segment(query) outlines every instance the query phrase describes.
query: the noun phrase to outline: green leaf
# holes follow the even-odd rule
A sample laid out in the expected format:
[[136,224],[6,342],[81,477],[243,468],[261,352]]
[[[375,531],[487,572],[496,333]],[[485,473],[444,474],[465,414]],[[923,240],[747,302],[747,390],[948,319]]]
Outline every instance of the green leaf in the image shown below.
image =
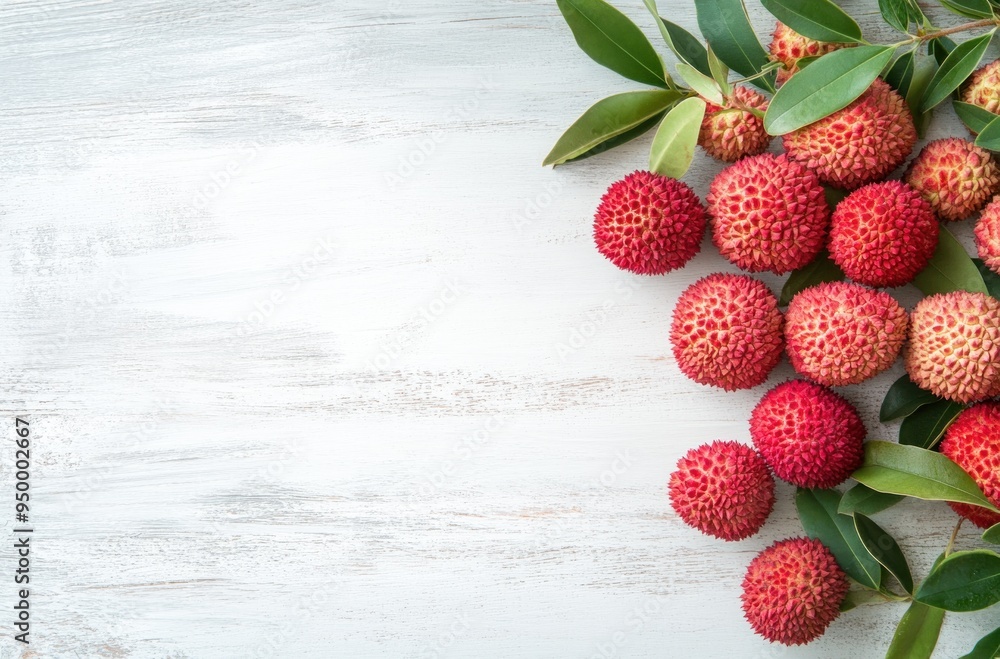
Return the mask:
[[890,60],[895,51],[895,47],[881,46],[860,46],[833,51],[821,57],[822,65],[813,65],[793,76],[779,89],[771,101],[765,117],[765,128],[771,135],[782,135],[812,123],[850,104],[866,90]]
[[683,63],[678,63],[676,66],[677,71],[683,81],[694,91],[704,98],[717,105],[723,105],[724,101],[722,91],[714,79],[701,73],[695,68]]
[[907,593],[912,593],[914,585],[907,561],[896,541],[876,523],[861,513],[856,511],[853,517],[856,531],[866,549],[889,573],[893,575]]
[[906,33],[909,25],[909,14],[907,4],[905,0],[878,0],[879,8],[884,19],[889,25],[902,32]]
[[1000,117],[995,117],[981,130],[975,140],[976,145],[992,151],[1000,151]]
[[940,65],[957,46],[953,40],[946,36],[942,36],[928,41],[928,51]]
[[914,595],[914,599],[925,604],[950,611],[963,612],[979,610],[1000,602],[1000,554],[987,550],[972,550],[952,553],[939,564],[921,584]]
[[950,501],[980,506],[995,512],[1000,512],[984,495],[969,475],[947,457],[934,451],[882,441],[868,441],[865,445],[865,458],[862,466],[852,474],[852,478],[876,491],[913,497],[926,500]]
[[621,93],[601,100],[590,108],[566,130],[545,159],[543,165],[558,165],[583,156],[602,143],[636,129],[661,114],[681,97],[680,92],[650,90]]
[[984,54],[995,31],[992,30],[986,34],[968,40],[956,46],[941,64],[928,86],[920,105],[921,112],[926,112],[934,107],[946,98],[965,81],[968,76],[974,71]]
[[901,96],[905,98],[913,76],[915,51],[911,50],[899,56],[893,63],[888,72],[884,75],[884,80],[896,90]]
[[907,375],[903,375],[891,385],[883,400],[880,411],[879,420],[884,423],[899,418],[909,416],[921,406],[940,401],[939,397],[917,386]]
[[971,652],[959,658],[961,659],[994,659],[1000,656],[1000,627],[994,630],[982,638],[976,645]]
[[975,134],[981,133],[986,126],[999,116],[983,108],[976,105],[967,103],[957,100],[953,100],[953,106],[956,113],[968,129]]
[[[753,76],[769,63],[768,53],[761,45],[750,23],[742,0],[694,0],[700,29],[706,40],[718,57],[732,69],[745,76]],[[755,79],[754,84],[769,92],[774,92],[773,74]]]
[[908,107],[914,119],[915,126],[919,137],[923,138],[931,117],[931,112],[919,112],[920,101],[937,70],[937,62],[933,57],[915,55],[914,64],[914,70],[905,99]]
[[994,544],[1000,544],[1000,524],[995,524],[989,528],[983,533],[982,538],[985,541]]
[[930,449],[934,447],[944,434],[948,427],[961,412],[965,409],[965,405],[945,400],[940,400],[919,408],[903,420],[899,432],[899,443],[904,445],[915,446],[926,449]]
[[886,659],[930,659],[936,645],[945,614],[944,610],[928,606],[919,602],[912,602],[900,621],[898,625],[886,655]]
[[982,276],[987,289],[991,296],[1000,299],[1000,276],[989,268],[982,259],[974,258],[973,261]]
[[708,53],[709,68],[711,72],[711,76],[721,89],[724,96],[727,97],[732,94],[732,87],[728,80],[729,74],[729,69],[715,54],[713,50],[709,46]]
[[828,254],[824,249],[810,264],[791,272],[782,289],[779,301],[780,306],[786,306],[798,292],[820,283],[844,280],[845,276],[842,270],[830,258]]
[[660,112],[644,122],[633,128],[602,142],[585,152],[579,155],[564,161],[562,164],[580,161],[597,155],[633,140],[645,133],[656,126],[662,118],[665,112]]
[[801,35],[824,42],[853,43],[862,41],[862,32],[857,23],[839,7],[829,0],[761,0],[761,4],[780,21]]
[[596,62],[634,81],[660,87],[667,87],[666,77],[661,60],[644,34],[630,19],[618,10],[602,0],[556,0],[559,8],[570,27],[580,48]]
[[699,98],[688,98],[677,104],[663,119],[653,141],[650,154],[650,170],[667,177],[680,178],[686,173],[693,159],[706,106],[705,100]]
[[706,49],[699,40],[683,28],[662,18],[659,14],[655,0],[644,0],[646,7],[655,18],[662,37],[674,54],[682,61],[692,66],[707,76],[711,74],[708,62]]
[[852,518],[837,512],[841,497],[840,493],[834,490],[807,489],[798,488],[795,499],[797,510],[804,529],[809,537],[820,540],[833,554],[841,568],[854,580],[867,587],[878,589],[881,584],[881,567],[865,547],[857,533]]
[[862,484],[858,483],[844,494],[838,507],[838,513],[849,515],[859,512],[866,515],[872,515],[891,507],[903,499],[903,496],[878,492]]
[[942,226],[939,233],[939,240],[936,250],[927,267],[915,277],[913,284],[926,295],[963,290],[971,292],[988,293],[985,283],[977,268],[963,246],[954,237],[949,231]]
[[959,15],[970,18],[989,18],[993,16],[992,8],[988,0],[939,0],[940,4],[950,11]]

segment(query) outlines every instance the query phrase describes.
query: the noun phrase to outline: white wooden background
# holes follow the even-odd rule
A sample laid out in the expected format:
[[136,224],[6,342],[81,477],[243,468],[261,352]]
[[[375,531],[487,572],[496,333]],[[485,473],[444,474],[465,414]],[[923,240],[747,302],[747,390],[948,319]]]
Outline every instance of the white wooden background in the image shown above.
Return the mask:
[[[0,5],[3,99],[0,108],[0,286],[3,424],[26,414],[34,433],[32,608],[34,624],[29,652],[10,638],[14,584],[0,576],[0,657],[878,657],[883,653],[904,605],[863,608],[844,615],[819,642],[801,649],[770,647],[742,621],[738,586],[750,557],[775,540],[801,533],[787,485],[762,534],[734,545],[713,541],[682,525],[669,508],[664,483],[681,453],[716,437],[748,441],[747,416],[765,388],[730,395],[686,381],[670,358],[667,336],[672,305],[682,289],[710,271],[730,270],[709,244],[685,271],[659,278],[629,277],[602,259],[591,243],[591,214],[607,184],[645,163],[648,138],[605,156],[553,171],[539,164],[561,130],[598,97],[635,87],[579,53],[552,0],[338,0],[218,0],[25,0]],[[900,538],[919,577],[945,544],[954,518],[942,505],[904,504],[878,519]],[[998,621],[991,611],[948,618],[937,656],[956,657]],[[861,408],[874,438],[894,435],[876,420],[881,392],[902,370],[898,367],[869,385],[844,392]],[[11,528],[13,446],[4,443],[0,519]],[[700,156],[688,179],[702,195],[719,165]],[[662,12],[693,28],[690,1],[663,1]],[[623,0],[622,6],[662,45],[640,2]],[[872,26],[874,1],[850,4]],[[772,23],[757,7],[751,16],[762,35]],[[14,570],[10,545],[0,559],[0,574]],[[786,362],[769,384],[793,375]],[[978,544],[968,528],[959,545]]]

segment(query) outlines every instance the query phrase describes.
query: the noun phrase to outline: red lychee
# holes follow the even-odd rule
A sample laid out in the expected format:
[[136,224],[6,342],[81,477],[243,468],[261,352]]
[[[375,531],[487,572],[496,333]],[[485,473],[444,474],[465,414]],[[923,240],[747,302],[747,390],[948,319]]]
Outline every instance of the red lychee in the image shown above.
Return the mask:
[[803,36],[779,21],[776,25],[769,48],[771,59],[782,63],[785,67],[778,70],[777,81],[780,85],[798,71],[798,60],[805,57],[818,57],[843,47],[847,44],[825,42],[819,41]]
[[[967,472],[994,506],[1000,507],[1000,404],[994,402],[975,405],[961,412],[946,432],[940,446],[941,452]],[[1000,523],[1000,515],[979,506],[949,502],[950,506],[960,515],[982,529]]]
[[1000,113],[1000,60],[996,60],[976,70],[970,77],[962,89],[961,96],[962,101],[978,106],[994,114]]
[[992,271],[1000,274],[1000,196],[988,204],[981,214],[975,228],[975,242],[979,256]]
[[945,138],[928,143],[910,165],[903,179],[921,194],[928,202],[941,219],[949,221],[962,220],[980,210],[1000,188],[1000,168],[989,152],[964,139],[956,138]]
[[772,138],[764,128],[762,119],[744,108],[752,108],[762,112],[766,111],[768,104],[767,98],[745,86],[735,86],[732,99],[728,99],[725,107],[708,102],[699,135],[698,142],[709,156],[725,162],[734,162],[744,157],[759,154],[766,150]]

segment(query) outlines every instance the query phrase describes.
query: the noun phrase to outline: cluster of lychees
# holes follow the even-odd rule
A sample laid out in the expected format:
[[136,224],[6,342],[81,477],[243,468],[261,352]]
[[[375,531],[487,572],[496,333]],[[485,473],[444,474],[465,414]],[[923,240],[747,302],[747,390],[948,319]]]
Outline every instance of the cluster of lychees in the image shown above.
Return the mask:
[[[889,368],[905,349],[905,369],[914,383],[942,398],[967,405],[1000,395],[1000,301],[984,294],[958,291],[924,298],[910,314],[883,289],[907,284],[929,264],[939,241],[939,221],[959,221],[982,211],[975,233],[979,255],[989,267],[1000,274],[1000,195],[1000,167],[989,152],[960,137],[931,141],[910,164],[901,180],[883,180],[909,158],[918,136],[904,98],[878,78],[865,93],[842,110],[783,137],[784,155],[767,152],[771,139],[754,110],[766,110],[768,99],[747,87],[737,86],[724,107],[709,103],[697,141],[710,156],[732,163],[712,180],[705,205],[684,182],[641,170],[611,185],[596,212],[594,234],[598,250],[618,267],[640,274],[662,274],[684,266],[699,250],[707,227],[720,254],[746,272],[787,273],[811,263],[825,248],[850,281],[819,284],[797,293],[782,314],[777,298],[762,282],[748,275],[712,274],[688,287],[676,304],[669,338],[679,368],[695,382],[731,391],[762,385],[785,352],[800,379],[779,384],[764,395],[749,419],[754,448],[732,441],[718,441],[692,449],[680,461],[668,484],[672,507],[687,524],[723,540],[741,540],[759,531],[774,504],[774,475],[801,488],[829,488],[844,482],[861,463],[866,430],[854,406],[829,388],[860,383]],[[814,640],[837,616],[849,583],[828,549],[816,540],[797,538],[774,543],[751,562],[743,586],[743,611],[755,631],[773,641],[796,645]],[[972,475],[991,500],[1000,505],[1000,404],[985,403],[966,409],[949,430],[940,449]],[[796,72],[799,58],[820,55],[842,46],[807,39],[779,23],[770,46],[772,58],[783,63],[779,83]],[[1000,60],[977,70],[961,92],[964,101],[1000,113]],[[973,506],[953,504],[955,511],[983,527],[1000,521],[1000,516]],[[823,184],[850,191],[831,213]]]

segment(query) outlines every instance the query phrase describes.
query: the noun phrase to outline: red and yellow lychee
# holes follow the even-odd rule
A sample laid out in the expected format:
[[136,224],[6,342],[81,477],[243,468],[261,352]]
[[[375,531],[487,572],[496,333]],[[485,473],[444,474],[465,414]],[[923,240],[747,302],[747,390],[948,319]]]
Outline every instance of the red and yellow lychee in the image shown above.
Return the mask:
[[940,218],[949,221],[961,220],[981,210],[1000,188],[1000,168],[989,152],[966,140],[952,137],[933,141],[927,144],[910,165],[903,179],[926,199]]
[[723,388],[728,391],[748,388],[762,384],[780,359],[784,347],[782,331],[783,319],[776,297],[763,283],[748,276],[717,273],[710,275],[694,283],[682,293],[675,307],[670,334],[673,354],[681,371],[695,382]]
[[817,57],[846,46],[847,44],[824,42],[806,37],[798,33],[779,21],[776,25],[769,48],[771,59],[782,63],[785,67],[778,70],[777,81],[780,85],[798,71],[798,60],[807,57]]
[[995,114],[1000,114],[1000,60],[996,60],[974,71],[961,91],[961,101],[975,105]]
[[988,204],[981,214],[975,228],[975,242],[979,256],[992,271],[1000,274],[1000,196]]
[[884,177],[905,161],[913,149],[917,136],[912,116],[903,98],[882,80],[876,79],[868,90],[846,107],[814,123],[787,134],[783,138],[784,148],[790,157],[802,163],[815,172],[822,182],[844,189],[853,190]]
[[776,386],[765,395],[752,412],[750,420],[750,432],[755,446],[778,477],[797,486],[807,488],[831,488],[844,481],[861,464],[863,457],[863,446],[866,430],[855,408],[843,398],[824,386],[803,380],[792,380]]
[[746,618],[756,633],[771,641],[789,645],[806,644],[821,636],[840,613],[840,606],[849,589],[848,577],[839,566],[830,550],[817,539],[793,538],[776,542],[761,552],[750,563],[742,585],[742,607]]
[[636,171],[611,185],[602,198],[595,215],[594,226],[594,238],[599,251],[621,269],[644,275],[658,275],[683,267],[700,249],[700,245],[707,223],[705,209],[699,198],[686,183],[646,171]]
[[831,220],[829,251],[834,262],[854,281],[876,287],[895,287],[910,282],[928,263],[935,252],[939,235],[939,225],[930,205],[914,188],[899,181],[886,181],[867,185],[850,194],[837,205]]
[[769,102],[763,95],[745,86],[736,86],[730,98],[723,107],[707,101],[705,114],[701,125],[698,142],[709,156],[725,162],[734,162],[744,157],[759,154],[766,150],[772,138],[764,128],[762,119],[748,110],[753,109],[765,112]]
[[774,504],[774,481],[763,458],[749,446],[731,441],[716,441],[690,450],[677,462],[677,468],[670,477],[668,488],[671,506],[684,522],[706,534],[729,541],[741,540],[755,534],[765,522]]
[[829,221],[829,208],[821,185],[815,175],[805,167],[783,156],[764,153],[738,161],[720,172],[711,183],[707,199],[712,225],[712,237],[721,254],[742,269],[752,272],[770,271],[780,275],[810,263],[823,246]]
[[[970,475],[992,504],[1000,508],[1000,402],[975,405],[961,412],[946,432],[940,446],[940,451]],[[1000,523],[1000,515],[985,508],[968,504],[949,502],[950,506],[960,515],[982,529]]]

